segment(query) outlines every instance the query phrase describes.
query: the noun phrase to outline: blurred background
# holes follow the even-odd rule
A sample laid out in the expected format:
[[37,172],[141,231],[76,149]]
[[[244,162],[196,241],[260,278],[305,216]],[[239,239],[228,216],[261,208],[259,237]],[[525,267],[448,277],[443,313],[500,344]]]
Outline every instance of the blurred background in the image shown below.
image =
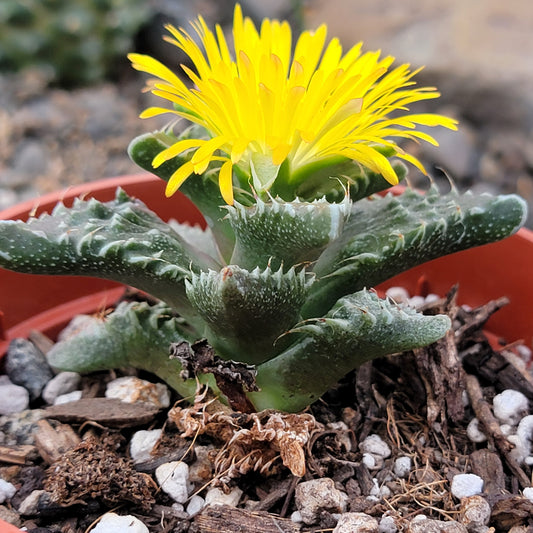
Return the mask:
[[[161,40],[166,22],[188,28],[188,22],[201,13],[211,26],[217,22],[230,32],[234,2],[230,0],[0,0],[0,209],[58,188],[139,170],[127,158],[126,147],[133,136],[165,125],[166,118],[139,120],[138,113],[152,102],[150,95],[141,92],[146,77],[132,71],[124,57],[130,51],[146,52],[173,66],[185,59],[177,55],[177,49]],[[478,191],[517,192],[527,199],[533,212],[533,2],[527,0],[335,0],[241,0],[244,12],[259,22],[264,16],[288,19],[296,31],[314,28],[326,21],[330,37],[338,36],[346,49],[363,40],[365,50],[380,49],[415,68],[426,65],[417,78],[420,84],[437,86],[443,96],[416,108],[450,115],[460,120],[460,131],[433,130],[441,145],[438,149],[423,144],[407,147],[422,159],[433,178],[446,187],[448,175],[461,190],[472,188]],[[416,186],[427,187],[427,179],[411,168],[410,179]],[[527,224],[533,228],[533,213]]]

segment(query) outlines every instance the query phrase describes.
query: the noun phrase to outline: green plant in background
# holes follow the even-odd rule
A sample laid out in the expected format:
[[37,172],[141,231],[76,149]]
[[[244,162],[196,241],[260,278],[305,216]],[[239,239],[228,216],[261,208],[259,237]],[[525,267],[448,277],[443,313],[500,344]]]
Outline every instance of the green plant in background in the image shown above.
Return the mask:
[[0,71],[17,71],[27,67],[36,67],[44,70],[54,82],[65,85],[79,85],[99,81],[111,73],[117,62],[133,46],[133,38],[149,14],[148,2],[140,0],[3,0],[0,4]]
[[[23,272],[91,275],[118,280],[143,290],[163,301],[157,305],[121,304],[114,312],[68,340],[55,345],[48,357],[57,368],[86,371],[131,365],[154,372],[185,396],[195,392],[194,375],[222,392],[239,408],[299,410],[310,404],[348,372],[369,359],[429,344],[441,338],[451,326],[447,316],[427,316],[378,296],[371,287],[412,266],[449,253],[505,238],[523,225],[527,205],[520,197],[441,193],[433,186],[423,194],[407,188],[403,195],[375,195],[406,176],[402,159],[422,169],[419,161],[401,149],[395,140],[406,138],[436,143],[425,128],[435,126],[456,129],[455,121],[439,115],[408,113],[409,103],[439,96],[433,88],[415,86],[408,64],[392,67],[394,59],[375,52],[363,53],[359,44],[343,54],[336,38],[326,45],[326,27],[301,34],[293,49],[289,24],[265,19],[260,30],[235,7],[232,53],[219,27],[212,33],[200,17],[193,25],[202,47],[185,30],[169,27],[169,40],[188,54],[195,68],[183,67],[192,87],[153,57],[131,54],[134,67],[160,78],[150,85],[153,93],[174,103],[172,113],[193,123],[178,136],[170,128],[133,139],[128,151],[135,162],[166,180],[168,196],[179,189],[197,205],[207,221],[206,230],[163,222],[142,204],[119,190],[114,201],[78,200],[71,209],[59,204],[53,213],[27,222],[7,221],[0,224],[0,265]],[[169,110],[151,107],[142,116],[149,117]],[[198,339],[206,338],[219,360]]]

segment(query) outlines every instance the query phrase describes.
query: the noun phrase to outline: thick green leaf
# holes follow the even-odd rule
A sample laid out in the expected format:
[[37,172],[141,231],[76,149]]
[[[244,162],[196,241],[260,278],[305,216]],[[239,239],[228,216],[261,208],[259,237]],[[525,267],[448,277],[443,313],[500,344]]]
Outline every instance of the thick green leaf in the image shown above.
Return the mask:
[[400,196],[373,197],[354,203],[349,221],[345,224],[342,236],[323,253],[313,270],[318,276],[303,311],[305,317],[319,316],[325,313],[338,298],[366,287],[371,287],[407,269],[440,256],[502,239],[516,232],[524,222],[527,206],[524,200],[515,195],[500,196],[460,194],[455,189],[443,196],[433,185],[425,194],[408,189]]
[[254,364],[261,362],[271,357],[281,350],[283,343],[274,346],[275,340],[299,320],[301,307],[305,299],[311,280],[302,269],[298,274],[292,269],[285,273],[280,269],[274,272],[269,268],[262,270],[257,268],[250,272],[234,265],[223,268],[220,272],[211,271],[193,275],[186,285],[188,299],[208,325],[205,335],[211,344],[222,357]]
[[178,360],[169,358],[169,348],[171,343],[195,339],[195,334],[189,330],[183,320],[175,317],[169,307],[162,303],[151,307],[145,303],[124,303],[120,304],[114,312],[100,319],[94,318],[88,325],[75,335],[55,344],[47,355],[49,363],[57,369],[81,372],[88,372],[125,367],[132,367],[149,371],[157,375],[183,396],[193,396],[196,386],[194,380],[184,380],[180,377],[181,365]]
[[38,218],[31,218],[28,222],[16,221],[0,221],[0,266],[12,270],[37,274],[90,275],[118,281],[141,289],[167,302],[194,323],[196,316],[185,297],[184,279],[190,276],[191,271],[219,267],[215,260],[191,246],[140,201],[130,199],[122,190],[118,190],[114,201],[104,203],[91,199],[86,201],[77,199],[70,209],[59,203],[51,215],[45,214]]
[[266,407],[297,412],[316,400],[347,373],[369,360],[385,355],[425,346],[441,338],[452,324],[446,315],[425,316],[408,307],[401,307],[391,301],[380,299],[375,293],[364,290],[339,300],[325,317],[305,321],[293,329],[294,333],[300,334],[300,338],[295,344],[273,359],[257,366],[257,383],[262,391],[248,394],[258,411]]
[[314,261],[330,242],[338,238],[349,214],[350,202],[346,199],[340,204],[331,204],[323,199],[309,203],[297,201],[290,202],[274,199],[267,203],[258,198],[255,206],[245,207],[236,203],[234,207],[228,206],[228,218],[236,237],[235,249],[230,262],[250,270],[256,267],[264,268],[269,264],[274,270],[282,266],[288,268],[301,263]]

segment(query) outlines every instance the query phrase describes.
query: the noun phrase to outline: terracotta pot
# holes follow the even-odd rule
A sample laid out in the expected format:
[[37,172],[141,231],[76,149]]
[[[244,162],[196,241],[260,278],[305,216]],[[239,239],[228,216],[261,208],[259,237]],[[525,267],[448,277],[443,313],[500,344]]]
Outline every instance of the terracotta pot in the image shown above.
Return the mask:
[[[459,302],[475,306],[501,296],[508,296],[512,303],[495,314],[487,324],[487,330],[495,336],[504,338],[509,342],[521,339],[530,347],[533,339],[533,286],[529,269],[533,263],[533,232],[523,229],[514,236],[501,242],[480,247],[435,260],[396,276],[379,287],[385,289],[394,285],[403,285],[413,294],[426,294],[431,292],[443,295],[456,283],[460,283]],[[38,330],[52,337],[76,314],[97,312],[118,298],[124,289],[117,283],[86,277],[47,276],[20,274],[0,269],[0,358],[4,353],[11,338],[27,336],[32,330]],[[180,193],[169,199],[164,196],[164,182],[148,173],[99,181],[71,188],[65,191],[44,196],[35,201],[28,201],[0,213],[0,219],[26,219],[29,215],[50,211],[60,199],[69,206],[77,196],[94,197],[106,201],[113,198],[116,188],[120,186],[130,194],[141,199],[163,219],[175,218],[180,221],[202,224],[202,217],[196,208]],[[18,532],[18,529],[0,520],[0,532]]]

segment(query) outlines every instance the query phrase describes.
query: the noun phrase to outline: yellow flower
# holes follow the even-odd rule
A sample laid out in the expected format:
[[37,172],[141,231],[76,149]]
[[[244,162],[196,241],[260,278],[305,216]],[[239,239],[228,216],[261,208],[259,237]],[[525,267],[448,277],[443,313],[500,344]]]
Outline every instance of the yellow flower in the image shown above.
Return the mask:
[[313,32],[305,31],[298,37],[293,54],[291,29],[286,21],[264,19],[259,32],[250,18],[244,18],[238,4],[235,8],[233,31],[233,55],[219,26],[212,33],[201,16],[192,25],[201,41],[201,48],[189,33],[170,25],[166,27],[172,36],[164,38],[188,54],[195,70],[181,66],[194,86],[189,88],[171,69],[149,56],[134,53],[129,55],[135,69],[154,75],[160,80],[153,85],[152,93],[174,103],[174,110],[152,106],[140,115],[145,119],[168,111],[205,127],[211,138],[179,140],[154,158],[153,167],[186,152],[193,154],[169,179],[166,195],[171,196],[192,173],[202,174],[212,161],[220,161],[219,185],[222,196],[228,204],[233,204],[233,166],[237,165],[250,175],[251,184],[257,192],[269,191],[278,176],[281,165],[288,169],[288,180],[301,168],[349,158],[382,175],[392,184],[398,183],[398,178],[382,148],[424,170],[418,159],[404,152],[393,139],[398,138],[420,139],[436,145],[435,139],[425,132],[416,130],[416,126],[442,126],[456,130],[456,121],[436,114],[407,114],[411,102],[439,97],[439,93],[433,87],[414,87],[413,76],[417,73],[404,64],[390,70],[394,56],[380,57],[380,51],[362,53],[362,43],[357,44],[344,54],[337,38],[326,43],[327,26],[323,25]]

